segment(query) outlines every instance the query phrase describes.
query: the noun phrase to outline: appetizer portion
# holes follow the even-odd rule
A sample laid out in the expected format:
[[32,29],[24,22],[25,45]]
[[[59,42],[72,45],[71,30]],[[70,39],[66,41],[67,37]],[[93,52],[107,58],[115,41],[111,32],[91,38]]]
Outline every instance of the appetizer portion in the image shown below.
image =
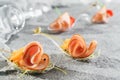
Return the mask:
[[55,32],[61,32],[66,31],[71,28],[72,28],[73,25],[75,21],[75,20],[76,19],[71,16],[66,12],[64,13],[60,16],[53,22],[51,23],[48,29]]
[[43,49],[40,43],[38,42],[31,42],[24,47],[15,51],[13,51],[9,59],[10,59],[10,61],[14,63],[22,70],[37,71],[41,71],[45,70],[48,66],[50,61],[49,56],[47,54],[43,53]]
[[65,51],[66,51],[67,54],[74,58],[86,58],[90,56],[92,53],[93,55],[93,53],[95,50],[97,46],[97,42],[95,40],[91,41],[90,45],[88,46],[87,46],[85,41],[83,37],[77,34],[73,35],[70,39],[66,39],[62,45],[61,48]]
[[106,6],[103,6],[92,18],[92,22],[95,23],[104,23],[108,22],[108,19],[113,16],[113,14],[112,10],[106,9]]

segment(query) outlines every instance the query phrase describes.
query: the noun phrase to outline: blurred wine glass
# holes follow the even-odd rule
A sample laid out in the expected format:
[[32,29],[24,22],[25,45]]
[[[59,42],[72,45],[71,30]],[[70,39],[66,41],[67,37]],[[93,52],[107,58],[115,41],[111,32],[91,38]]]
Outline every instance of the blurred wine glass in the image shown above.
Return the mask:
[[28,9],[24,10],[19,6],[17,5],[18,3],[17,4],[13,2],[7,1],[0,1],[0,41],[5,43],[6,42],[8,41],[11,36],[11,35],[15,34],[21,30],[25,25],[25,21],[28,19],[35,18],[33,17],[38,17],[42,15],[44,14],[42,13],[48,12],[51,8],[51,7],[45,4],[40,3],[36,4],[33,5],[35,6],[31,6],[29,3]]
[[10,2],[0,2],[0,41],[5,42],[7,42],[11,35],[16,33],[21,30],[24,26],[25,20],[23,16],[22,17],[23,13],[21,10],[21,9],[18,8],[17,5],[14,4]]

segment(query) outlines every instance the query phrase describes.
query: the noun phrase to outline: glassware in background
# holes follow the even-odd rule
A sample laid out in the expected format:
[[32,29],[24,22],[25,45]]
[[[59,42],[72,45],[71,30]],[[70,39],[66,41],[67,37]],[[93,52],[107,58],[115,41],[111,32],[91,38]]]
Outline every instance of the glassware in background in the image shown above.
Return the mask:
[[24,26],[25,20],[23,16],[22,17],[23,13],[15,4],[6,2],[0,2],[0,41],[3,42],[7,42],[7,41],[10,37],[11,35],[16,33],[21,30]]
[[100,9],[100,6],[97,0],[92,2],[91,2],[87,4],[82,5],[84,6],[82,10],[80,12],[77,18],[76,17],[76,22],[79,22],[76,24],[75,22],[75,25],[79,25],[80,23],[81,26],[90,25],[91,23],[91,19],[94,14]]
[[37,17],[43,15],[44,12],[48,12],[51,8],[47,5],[43,4],[39,4],[34,7],[27,6],[30,8],[26,11],[24,11],[18,6],[14,3],[6,1],[1,1],[0,4],[0,41],[5,43],[6,42],[10,39],[11,35],[15,34],[20,31],[24,27],[26,19],[31,19],[29,18]]

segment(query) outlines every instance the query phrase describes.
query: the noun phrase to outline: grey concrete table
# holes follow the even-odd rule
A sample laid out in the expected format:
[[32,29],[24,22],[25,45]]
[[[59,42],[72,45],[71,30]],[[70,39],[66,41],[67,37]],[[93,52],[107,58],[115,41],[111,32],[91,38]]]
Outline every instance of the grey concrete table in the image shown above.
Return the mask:
[[[27,22],[23,30],[11,37],[11,39],[7,42],[8,46],[12,48],[13,49],[17,49],[25,45],[31,41],[38,41],[43,45],[44,51],[53,57],[52,60],[55,64],[63,69],[67,72],[67,75],[65,75],[61,72],[57,70],[54,69],[44,74],[24,75],[22,79],[25,80],[70,80],[120,80],[120,43],[119,45],[120,39],[120,20],[119,13],[120,15],[119,3],[114,3],[114,2],[108,5],[108,7],[114,11],[114,15],[109,21],[107,24],[93,24],[85,22],[85,23],[79,20],[75,25],[73,29],[69,31],[63,33],[57,34],[50,34],[56,36],[64,40],[65,38],[69,38],[70,37],[74,34],[77,33],[83,35],[87,43],[94,39],[98,41],[98,45],[97,50],[101,49],[101,55],[98,57],[94,59],[88,60],[87,62],[79,61],[74,60],[69,57],[65,56],[63,52],[59,50],[57,46],[53,44],[54,43],[47,38],[43,36],[39,35],[33,35],[32,30],[36,27],[40,26],[43,28],[41,29],[46,29],[48,27],[49,23],[53,21],[58,16],[53,9],[52,11],[51,11],[38,19],[31,20]],[[68,12],[76,18],[77,18],[80,13],[86,6],[78,5],[72,5],[72,6],[61,8],[61,12],[67,11]],[[8,74],[0,72],[0,80],[4,79],[5,80],[19,80],[18,77],[21,74],[19,73],[12,73]],[[93,11],[91,10],[90,10],[86,12],[88,13],[86,14],[93,15]],[[2,66],[3,62],[0,62],[1,63]]]

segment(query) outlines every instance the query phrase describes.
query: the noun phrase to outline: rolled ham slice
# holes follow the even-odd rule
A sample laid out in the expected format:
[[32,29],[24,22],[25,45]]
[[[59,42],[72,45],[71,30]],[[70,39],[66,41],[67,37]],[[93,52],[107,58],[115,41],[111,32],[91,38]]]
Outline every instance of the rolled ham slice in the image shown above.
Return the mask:
[[64,13],[60,16],[53,22],[50,24],[49,30],[51,30],[55,32],[61,32],[66,31],[72,27],[75,21],[75,20],[76,19],[71,16],[66,12]]
[[20,49],[15,51],[16,52],[13,52],[11,57],[10,58],[11,61],[18,65],[21,69],[26,70],[36,70],[40,71],[46,69],[49,64],[49,56],[48,55],[43,53],[43,49],[40,43],[33,41],[35,42],[31,42],[24,47]]
[[67,39],[67,42],[64,42],[62,48],[65,50],[67,50],[68,54],[74,58],[86,58],[90,56],[92,54],[93,54],[97,46],[97,41],[93,40],[93,42],[92,40],[89,46],[87,46],[85,41],[83,37],[80,35],[76,34],[74,35],[69,39]]
[[113,16],[113,14],[112,10],[107,10],[105,6],[101,8],[92,18],[92,22],[95,23],[104,23],[108,22],[108,19]]

